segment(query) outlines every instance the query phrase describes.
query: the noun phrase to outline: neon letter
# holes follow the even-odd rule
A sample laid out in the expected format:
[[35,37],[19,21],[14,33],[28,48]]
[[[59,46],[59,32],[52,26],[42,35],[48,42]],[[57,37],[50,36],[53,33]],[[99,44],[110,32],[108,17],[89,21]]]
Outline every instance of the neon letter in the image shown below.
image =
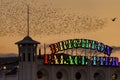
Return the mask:
[[93,65],[97,65],[97,57],[95,55],[93,58]]
[[57,57],[56,56],[55,54],[54,56],[55,64],[59,64],[58,61]]
[[89,46],[89,41],[90,40],[86,39],[86,47],[88,50]]
[[83,39],[81,41],[82,48],[85,48],[86,41]]
[[44,64],[48,64],[49,58],[48,54],[45,54],[44,57]]
[[63,48],[63,42],[61,42],[63,41],[59,42],[59,47],[62,52]]
[[99,61],[101,66],[105,65],[104,64],[103,57],[99,57]]
[[72,47],[72,43],[71,42],[73,41],[69,40],[68,41],[68,48],[71,49]]
[[112,51],[112,48],[106,45],[106,49],[105,52],[109,57]]
[[92,40],[91,45],[91,49],[95,49],[95,42],[96,41]]
[[77,48],[77,40],[75,39],[74,38],[73,43],[74,48]]
[[63,64],[64,58],[63,60],[63,55],[61,55],[60,64]]
[[65,51],[67,48],[67,41],[63,41],[63,46]]
[[73,61],[72,56],[69,56],[70,64],[74,64]]
[[52,52],[52,54],[56,53],[55,46],[55,44],[52,44],[49,46]]
[[109,57],[105,57],[105,65],[108,66],[109,64]]
[[119,60],[116,56],[115,60],[116,66],[119,66]]
[[75,56],[74,61],[75,64],[78,64],[78,56]]
[[82,56],[82,65],[85,65],[85,56]]
[[115,66],[115,57],[112,57],[112,66]]

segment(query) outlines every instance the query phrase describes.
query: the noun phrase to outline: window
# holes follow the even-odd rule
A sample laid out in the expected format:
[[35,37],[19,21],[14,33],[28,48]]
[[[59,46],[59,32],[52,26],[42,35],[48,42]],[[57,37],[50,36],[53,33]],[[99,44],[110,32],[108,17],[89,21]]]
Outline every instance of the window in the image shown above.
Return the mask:
[[117,78],[117,74],[115,73],[113,74],[112,75],[112,80],[116,80]]
[[94,78],[97,78],[100,74],[99,73],[95,73],[94,76]]
[[31,61],[31,56],[29,52],[28,55],[28,61]]
[[23,53],[23,61],[25,61],[25,53]]
[[62,72],[57,72],[56,77],[58,78],[56,79],[61,79],[63,75],[62,76]]
[[33,58],[33,61],[35,61],[35,54],[34,56],[35,53],[32,54]]
[[20,52],[19,54],[19,59],[20,63],[22,59],[22,54]]
[[78,71],[75,75],[76,80],[80,80],[81,78],[81,73],[79,72]]
[[37,78],[40,79],[43,77],[43,73],[40,71],[38,71],[37,74]]
[[103,76],[102,74],[104,73],[100,73],[96,72],[94,75],[94,80],[105,80],[104,74]]

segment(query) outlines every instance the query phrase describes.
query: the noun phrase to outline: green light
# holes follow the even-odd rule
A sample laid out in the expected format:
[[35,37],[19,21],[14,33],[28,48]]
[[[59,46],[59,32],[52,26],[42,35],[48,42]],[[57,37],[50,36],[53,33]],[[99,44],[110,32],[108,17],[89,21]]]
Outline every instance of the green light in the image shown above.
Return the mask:
[[82,48],[86,47],[85,46],[85,40],[83,39],[81,40]]
[[72,56],[69,56],[70,64],[74,64],[73,61]]
[[66,61],[64,61],[64,64],[70,64]]
[[69,40],[68,41],[68,48],[71,49],[72,47],[71,41],[72,42],[73,41]]
[[100,53],[101,49],[100,51],[101,47],[101,43],[98,43],[97,45],[97,49]]
[[66,41],[63,41],[63,46],[66,51],[67,48]]
[[78,56],[75,56],[75,60],[74,58],[75,64],[78,64]]
[[89,40],[86,40],[86,48],[89,48]]
[[77,41],[77,47],[80,48],[81,46],[81,40],[79,38]]
[[91,48],[94,49],[95,49],[95,41],[92,40],[91,44]]
[[85,56],[82,56],[82,65],[85,65]]
[[77,48],[77,40],[75,39],[74,38],[73,43],[74,48]]

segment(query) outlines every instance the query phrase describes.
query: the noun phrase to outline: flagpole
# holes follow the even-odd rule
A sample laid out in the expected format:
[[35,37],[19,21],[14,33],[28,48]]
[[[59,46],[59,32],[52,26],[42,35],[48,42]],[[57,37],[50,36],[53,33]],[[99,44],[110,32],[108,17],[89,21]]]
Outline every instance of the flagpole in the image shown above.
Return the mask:
[[46,50],[45,43],[44,44],[44,54],[46,54]]
[[27,36],[29,36],[29,5],[27,5]]

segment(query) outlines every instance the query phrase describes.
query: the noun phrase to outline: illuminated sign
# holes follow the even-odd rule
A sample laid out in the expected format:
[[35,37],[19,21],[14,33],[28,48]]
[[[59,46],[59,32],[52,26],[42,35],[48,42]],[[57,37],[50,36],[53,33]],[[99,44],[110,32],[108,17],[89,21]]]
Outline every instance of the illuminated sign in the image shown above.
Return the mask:
[[98,57],[94,56],[93,55],[92,60],[90,60],[86,57],[88,56],[74,56],[62,54],[57,55],[59,54],[55,54],[51,55],[45,54],[44,60],[44,64],[63,64],[67,65],[65,64],[69,65],[67,64],[72,65],[86,65],[101,66],[120,66],[118,65],[119,61],[118,63],[118,58],[116,57],[101,57],[100,56]]
[[73,49],[78,48],[82,48],[87,49],[98,50],[96,51],[101,52],[109,56],[110,56],[111,52],[112,52],[112,48],[110,46],[106,45],[105,45],[102,43],[97,41],[85,39],[70,39],[72,40],[61,41],[57,43],[51,44],[50,47],[52,54],[54,54],[60,51],[67,50],[67,49],[71,49],[75,48]]
[[[96,66],[119,66],[119,59],[116,57],[110,57],[112,51],[112,47],[108,46],[109,45],[105,45],[102,43],[97,41],[85,39],[70,39],[72,40],[60,41],[60,42],[49,45],[51,52],[51,54],[45,54],[44,57],[44,64],[54,64],[58,65],[56,64],[72,65],[75,65],[88,66],[86,65],[91,66],[89,65]],[[96,51],[101,52],[107,55],[106,57],[104,56],[105,57],[101,56],[91,56],[89,59],[88,56],[74,56],[66,54],[60,53],[62,54],[55,54],[59,52],[59,51],[63,51],[69,49],[76,49],[78,48],[89,49],[94,50],[98,50]]]

